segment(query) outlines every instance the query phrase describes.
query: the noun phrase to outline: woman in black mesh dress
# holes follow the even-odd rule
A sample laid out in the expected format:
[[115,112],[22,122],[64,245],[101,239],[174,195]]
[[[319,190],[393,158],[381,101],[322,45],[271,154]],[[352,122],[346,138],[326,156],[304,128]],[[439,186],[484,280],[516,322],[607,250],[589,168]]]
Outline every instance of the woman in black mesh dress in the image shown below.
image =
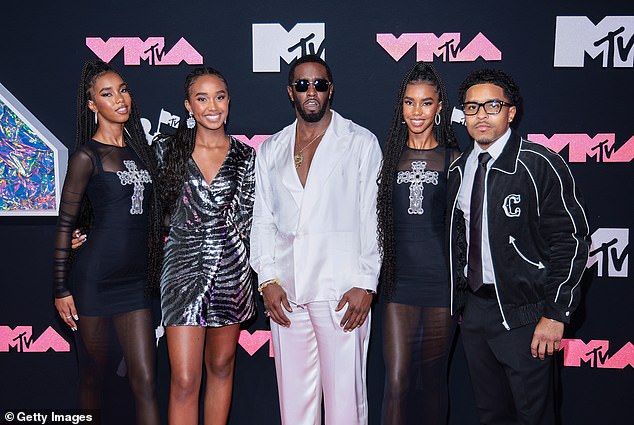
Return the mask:
[[[137,424],[160,424],[155,385],[155,354],[154,335],[148,295],[158,286],[162,248],[160,221],[161,210],[155,185],[157,171],[153,153],[145,140],[138,112],[122,76],[106,63],[96,60],[85,63],[79,86],[76,149],[69,162],[61,200],[55,243],[54,266],[54,287],[55,305],[63,321],[75,331],[80,369],[80,405],[86,409],[100,409],[104,374],[111,345],[109,334],[113,326],[125,359],[131,388],[135,399]],[[71,234],[76,227],[85,229],[90,225],[90,236],[76,254],[70,268]]]
[[384,425],[411,424],[445,424],[447,419],[447,364],[454,328],[449,305],[449,278],[445,229],[446,191],[446,173],[448,166],[459,154],[455,137],[451,124],[451,110],[444,85],[433,67],[419,61],[406,74],[401,85],[391,128],[385,148],[378,195],[379,241],[383,259],[382,273],[383,325],[383,349],[386,371],[382,416]]

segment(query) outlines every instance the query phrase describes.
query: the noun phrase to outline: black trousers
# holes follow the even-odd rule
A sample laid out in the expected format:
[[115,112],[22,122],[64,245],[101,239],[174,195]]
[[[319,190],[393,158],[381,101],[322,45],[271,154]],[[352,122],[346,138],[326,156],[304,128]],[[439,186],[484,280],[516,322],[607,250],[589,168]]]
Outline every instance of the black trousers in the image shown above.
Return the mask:
[[556,419],[554,397],[554,361],[552,357],[548,357],[543,360],[533,358],[529,349],[536,324],[530,324],[507,331],[502,324],[502,317],[497,303],[494,297],[480,296],[469,293],[463,315],[461,330],[463,345],[472,382],[481,424],[492,425],[556,425]]

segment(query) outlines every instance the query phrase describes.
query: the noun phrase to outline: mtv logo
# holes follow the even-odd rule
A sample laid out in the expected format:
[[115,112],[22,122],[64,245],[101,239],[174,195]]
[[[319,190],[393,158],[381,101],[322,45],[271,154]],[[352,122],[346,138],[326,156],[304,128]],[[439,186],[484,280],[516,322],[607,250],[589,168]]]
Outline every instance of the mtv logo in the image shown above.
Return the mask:
[[543,134],[529,134],[528,139],[532,141],[543,145],[559,153],[568,145],[568,161],[585,163],[589,158],[593,158],[599,163],[609,163],[630,162],[634,157],[634,136],[627,140],[623,145],[618,148],[615,147],[616,137],[615,133],[601,133],[597,134],[593,137],[587,134],[576,134],[554,134],[550,137]]
[[556,23],[554,59],[554,67],[583,67],[586,53],[594,59],[602,55],[602,67],[634,67],[634,16],[606,16],[595,26],[589,18],[583,16],[557,16]]
[[316,54],[325,60],[325,23],[298,23],[288,32],[279,23],[270,23],[268,24],[252,24],[253,53],[253,72],[280,72],[280,57],[289,65],[295,59],[308,54]]
[[453,107],[451,117],[451,121],[460,124],[465,125],[465,117],[464,112],[460,109]]
[[597,273],[598,277],[628,277],[629,237],[629,229],[625,228],[600,228],[595,231],[591,237],[592,242],[586,267],[589,268],[596,263],[598,264]]
[[156,128],[154,132],[152,132],[152,125],[150,119],[146,118],[141,118],[141,122],[146,138],[147,142],[151,145],[154,138],[160,133],[166,131],[162,131],[163,125],[168,127],[167,133],[174,133],[178,127],[180,122],[180,117],[162,108],[159,114],[158,122]]

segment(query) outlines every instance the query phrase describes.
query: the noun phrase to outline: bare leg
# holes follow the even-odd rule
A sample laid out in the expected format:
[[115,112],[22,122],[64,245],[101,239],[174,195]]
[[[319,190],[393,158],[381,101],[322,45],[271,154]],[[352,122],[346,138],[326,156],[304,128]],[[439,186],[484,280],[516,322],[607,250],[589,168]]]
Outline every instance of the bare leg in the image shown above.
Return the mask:
[[200,388],[202,376],[203,354],[205,346],[205,336],[206,328],[197,326],[167,326],[166,330],[168,349],[171,372],[168,411],[168,424],[173,425],[183,424],[189,425],[198,423],[198,408]]
[[205,352],[206,384],[204,402],[205,409],[204,416],[206,425],[226,425],[231,403],[236,350],[240,329],[239,324],[217,328],[207,328],[206,335]]

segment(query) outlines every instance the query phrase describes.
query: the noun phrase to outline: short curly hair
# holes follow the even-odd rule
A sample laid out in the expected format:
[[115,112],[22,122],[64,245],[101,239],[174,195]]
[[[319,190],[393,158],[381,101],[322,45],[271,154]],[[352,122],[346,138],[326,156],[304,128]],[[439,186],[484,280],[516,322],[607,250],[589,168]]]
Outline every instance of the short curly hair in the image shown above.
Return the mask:
[[316,63],[322,65],[326,70],[328,80],[334,84],[332,72],[328,64],[322,59],[318,55],[312,54],[308,55],[302,56],[292,61],[290,65],[288,76],[288,85],[290,86],[294,83],[295,77],[294,73],[296,68],[300,65],[306,63]]
[[464,103],[467,90],[473,86],[479,84],[492,84],[502,88],[505,96],[519,111],[522,101],[520,94],[519,87],[512,78],[512,77],[503,71],[498,69],[490,69],[486,68],[471,72],[463,81],[460,85],[458,94],[459,94],[460,104]]

